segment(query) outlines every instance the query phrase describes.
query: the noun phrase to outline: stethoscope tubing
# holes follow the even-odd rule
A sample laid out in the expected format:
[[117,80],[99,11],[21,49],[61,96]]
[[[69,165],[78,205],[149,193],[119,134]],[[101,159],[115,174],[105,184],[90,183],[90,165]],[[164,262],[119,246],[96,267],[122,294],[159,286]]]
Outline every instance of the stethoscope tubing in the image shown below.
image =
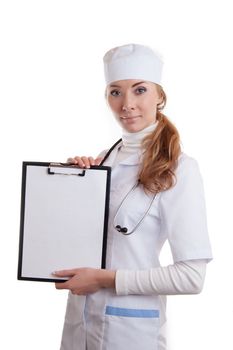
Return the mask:
[[113,226],[117,231],[122,233],[122,234],[127,236],[130,235],[136,231],[136,230],[142,223],[149,212],[156,196],[156,194],[154,194],[147,209],[139,221],[133,229],[129,232],[128,233],[128,229],[125,227],[122,228],[120,225],[115,225],[115,223],[117,220],[117,218],[118,214],[124,203],[132,192],[133,192],[138,185],[138,182],[130,189],[122,200],[119,206],[113,219]]
[[[142,223],[149,212],[153,203],[154,200],[157,194],[154,194],[147,209],[139,221],[133,229],[129,232],[128,233],[128,229],[126,227],[122,227],[119,225],[115,225],[115,222],[119,212],[122,207],[124,203],[132,192],[133,192],[138,185],[140,181],[136,181],[138,182],[130,189],[122,200],[117,210],[113,220],[113,227],[119,232],[126,236],[130,235],[136,231],[136,230]],[[100,166],[104,165],[103,164],[107,159],[111,153],[115,148],[122,140],[123,139],[119,139],[109,150],[102,161],[101,160]]]

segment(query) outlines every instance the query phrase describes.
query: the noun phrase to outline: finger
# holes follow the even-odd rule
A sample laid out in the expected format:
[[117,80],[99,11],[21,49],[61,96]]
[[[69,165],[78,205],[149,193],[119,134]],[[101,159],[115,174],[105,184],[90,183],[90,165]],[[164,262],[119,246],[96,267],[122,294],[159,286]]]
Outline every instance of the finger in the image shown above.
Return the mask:
[[72,164],[77,164],[77,161],[73,158],[68,158],[67,161],[67,163]]
[[85,165],[81,157],[77,156],[74,158],[76,163],[74,164],[76,164],[80,167],[83,168]]
[[71,290],[71,293],[74,295],[78,295],[78,291],[74,290]]
[[70,289],[69,286],[68,281],[66,282],[56,282],[55,284],[55,288],[59,290],[66,289]]
[[90,162],[88,158],[84,156],[82,157],[81,158],[82,162],[83,160],[84,165],[86,168],[90,168]]
[[90,165],[93,165],[91,166],[95,165],[95,161],[93,157],[88,157]]

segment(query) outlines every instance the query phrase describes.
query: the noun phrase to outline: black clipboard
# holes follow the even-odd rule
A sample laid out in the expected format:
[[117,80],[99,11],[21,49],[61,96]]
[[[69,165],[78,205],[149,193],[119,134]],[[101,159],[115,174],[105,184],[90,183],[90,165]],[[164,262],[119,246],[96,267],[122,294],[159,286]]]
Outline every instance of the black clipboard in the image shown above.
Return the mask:
[[111,174],[111,168],[106,166],[92,166],[88,169],[82,169],[72,165],[59,163],[37,162],[23,162],[22,170],[21,208],[18,265],[18,280],[54,282],[66,280],[62,278],[58,278],[52,275],[52,271],[82,267],[105,268],[109,205],[109,201]]

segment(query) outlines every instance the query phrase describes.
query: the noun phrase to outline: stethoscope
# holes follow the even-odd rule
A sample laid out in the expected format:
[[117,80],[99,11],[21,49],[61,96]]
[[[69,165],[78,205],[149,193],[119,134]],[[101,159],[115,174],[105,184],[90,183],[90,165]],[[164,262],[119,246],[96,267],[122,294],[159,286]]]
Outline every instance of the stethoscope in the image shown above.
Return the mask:
[[[116,224],[118,215],[123,205],[130,195],[136,189],[139,184],[139,181],[137,181],[137,182],[127,193],[122,200],[117,210],[113,219],[113,226],[116,230],[124,235],[130,235],[136,231],[136,230],[142,223],[149,212],[156,196],[156,194],[153,195],[146,210],[138,222],[134,227],[132,230],[128,231],[128,229],[129,228],[125,227],[120,226],[122,225]],[[123,139],[119,139],[109,150],[102,161],[101,160],[100,167],[104,163],[111,153],[115,148],[122,140]]]

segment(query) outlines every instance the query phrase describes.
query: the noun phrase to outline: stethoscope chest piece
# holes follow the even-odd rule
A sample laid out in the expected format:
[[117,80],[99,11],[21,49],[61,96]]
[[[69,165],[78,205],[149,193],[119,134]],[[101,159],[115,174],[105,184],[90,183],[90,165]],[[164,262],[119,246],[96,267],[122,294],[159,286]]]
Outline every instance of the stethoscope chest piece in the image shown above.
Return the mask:
[[115,229],[119,232],[124,233],[122,234],[127,234],[128,230],[126,227],[121,227],[120,225],[116,225]]

